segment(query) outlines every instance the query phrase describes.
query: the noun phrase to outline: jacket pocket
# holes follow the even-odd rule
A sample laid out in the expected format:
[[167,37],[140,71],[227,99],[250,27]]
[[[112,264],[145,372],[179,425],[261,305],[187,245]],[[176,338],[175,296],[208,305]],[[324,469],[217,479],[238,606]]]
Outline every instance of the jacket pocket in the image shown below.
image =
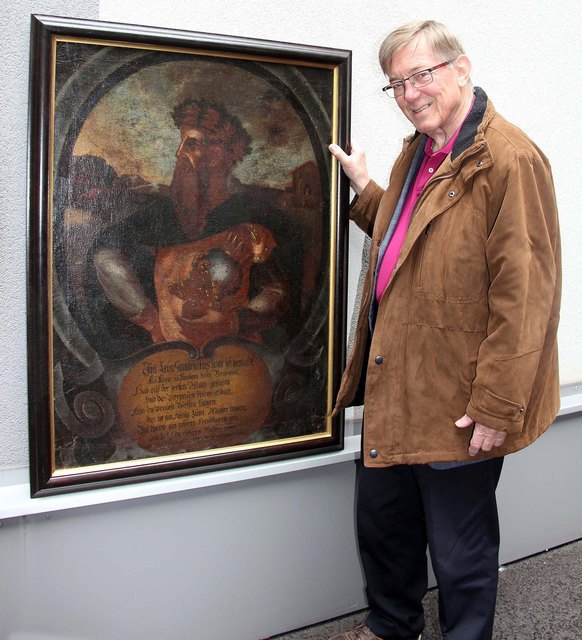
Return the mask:
[[419,296],[454,303],[476,302],[486,295],[488,273],[485,253],[486,231],[486,222],[483,214],[475,210],[464,207],[460,204],[432,221],[421,234],[415,269],[415,293]]

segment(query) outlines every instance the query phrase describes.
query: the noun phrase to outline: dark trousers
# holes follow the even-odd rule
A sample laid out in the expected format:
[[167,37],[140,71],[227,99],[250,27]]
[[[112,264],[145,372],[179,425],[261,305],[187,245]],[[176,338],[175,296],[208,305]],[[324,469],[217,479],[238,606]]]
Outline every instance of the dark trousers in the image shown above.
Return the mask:
[[360,554],[366,580],[366,590],[370,612],[366,623],[374,633],[384,640],[415,640],[424,628],[422,600],[427,590],[427,544],[439,589],[439,615],[441,629],[445,640],[491,640],[497,591],[499,530],[495,493],[504,458],[495,459],[444,470],[436,470],[427,465],[404,465],[385,468],[367,468],[358,464],[357,520]]

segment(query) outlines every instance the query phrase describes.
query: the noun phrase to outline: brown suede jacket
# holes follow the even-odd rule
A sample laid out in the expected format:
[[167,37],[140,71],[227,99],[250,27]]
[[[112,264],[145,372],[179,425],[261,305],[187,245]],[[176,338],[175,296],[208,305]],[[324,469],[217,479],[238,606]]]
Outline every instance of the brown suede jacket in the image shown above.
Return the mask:
[[[561,287],[561,259],[557,209],[549,161],[526,135],[499,115],[483,91],[475,87],[476,100],[450,154],[427,185],[417,202],[392,280],[376,311],[374,332],[370,330],[369,317],[379,247],[399,199],[414,153],[425,137],[417,134],[406,140],[403,151],[395,162],[386,192],[371,180],[351,209],[350,216],[372,239],[369,269],[363,289],[361,307],[354,342],[338,394],[336,411],[353,403],[359,386],[365,384],[363,461],[366,466],[380,467],[393,465],[477,459],[508,454],[529,445],[551,425],[559,408],[557,333]],[[472,459],[467,452],[472,429],[458,429],[454,423],[466,413],[475,421],[508,434],[503,446]]]

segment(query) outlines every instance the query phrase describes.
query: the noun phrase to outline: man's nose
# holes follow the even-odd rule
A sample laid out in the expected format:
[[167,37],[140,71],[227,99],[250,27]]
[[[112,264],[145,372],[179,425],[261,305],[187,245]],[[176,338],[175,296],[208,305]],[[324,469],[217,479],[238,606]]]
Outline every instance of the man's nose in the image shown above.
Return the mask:
[[177,158],[179,158],[184,155],[184,141],[182,141],[179,146],[175,154]]
[[408,101],[414,100],[418,96],[419,92],[420,92],[418,88],[414,87],[409,79],[404,82],[404,92],[403,97]]

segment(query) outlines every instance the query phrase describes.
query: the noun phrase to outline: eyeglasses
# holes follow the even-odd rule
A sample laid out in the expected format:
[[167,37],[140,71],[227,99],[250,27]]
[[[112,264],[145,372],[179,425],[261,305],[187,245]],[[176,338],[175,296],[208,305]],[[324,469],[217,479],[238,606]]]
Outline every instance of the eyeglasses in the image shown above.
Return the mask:
[[430,84],[433,80],[433,72],[451,63],[453,61],[445,61],[433,67],[415,73],[405,79],[396,81],[382,88],[382,91],[392,98],[399,97],[405,93],[405,82],[408,80],[413,87],[418,88]]

